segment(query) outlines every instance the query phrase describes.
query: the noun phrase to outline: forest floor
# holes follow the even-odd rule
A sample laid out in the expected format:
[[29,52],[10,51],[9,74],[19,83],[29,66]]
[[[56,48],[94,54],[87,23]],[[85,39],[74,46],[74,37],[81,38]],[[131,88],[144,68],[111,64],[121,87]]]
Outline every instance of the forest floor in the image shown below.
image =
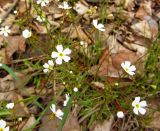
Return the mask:
[[69,0],[65,1],[61,0],[0,0],[0,98],[0,131],[96,131],[145,131],[160,130],[160,32],[160,0]]

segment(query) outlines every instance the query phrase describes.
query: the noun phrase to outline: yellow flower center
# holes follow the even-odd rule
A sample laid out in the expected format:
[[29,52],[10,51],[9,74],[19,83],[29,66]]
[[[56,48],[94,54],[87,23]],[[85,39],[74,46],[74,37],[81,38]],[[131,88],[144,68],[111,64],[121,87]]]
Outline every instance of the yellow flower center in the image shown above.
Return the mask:
[[0,131],[4,131],[4,128],[0,128]]
[[62,57],[65,55],[63,53],[59,53],[59,56]]
[[128,68],[124,68],[126,69],[124,70],[128,72],[130,70]]
[[140,106],[139,104],[136,104],[136,107],[137,109],[141,107]]

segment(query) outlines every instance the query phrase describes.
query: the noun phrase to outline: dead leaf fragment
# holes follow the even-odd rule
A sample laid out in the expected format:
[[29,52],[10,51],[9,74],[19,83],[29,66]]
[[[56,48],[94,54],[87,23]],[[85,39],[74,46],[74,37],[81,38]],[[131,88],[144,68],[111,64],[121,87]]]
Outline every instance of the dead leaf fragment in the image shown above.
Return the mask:
[[83,15],[84,14],[88,11],[89,11],[89,8],[83,4],[79,1],[80,2],[76,3],[74,8],[73,8],[79,15]]
[[31,127],[36,121],[35,117],[33,115],[31,116],[30,117],[22,129],[22,131],[24,131]]
[[[64,126],[62,130],[63,131],[80,131],[80,126],[78,122],[76,117],[71,113],[68,115],[68,117]],[[72,124],[71,125],[71,123],[72,123]]]
[[88,42],[86,43],[91,43],[91,41],[89,37],[87,35],[83,30],[81,26],[79,25],[80,26],[75,26],[71,25],[71,26],[66,28],[62,30],[62,33],[69,33],[70,35],[69,36],[73,39],[79,38],[79,39]]
[[144,20],[144,17],[148,15],[151,16],[152,15],[152,11],[151,4],[152,6],[152,1],[143,1],[145,2],[141,3],[139,8],[135,15],[136,18],[141,18],[139,19]]
[[144,18],[147,20],[139,21],[139,22],[132,25],[131,27],[136,34],[137,32],[137,35],[142,36],[149,39],[155,39],[157,37],[158,31],[158,26],[157,22],[152,19],[152,18],[148,16]]
[[94,126],[96,127],[92,127],[94,128],[89,130],[92,131],[110,131],[111,129],[111,128],[114,118],[112,115],[111,118],[108,120],[106,120],[102,123],[98,123]]
[[25,39],[21,36],[9,36],[7,37],[3,37],[3,40],[7,43],[6,48],[4,48],[0,49],[0,55],[2,59],[2,60],[1,62],[5,64],[10,64],[12,59],[12,55],[17,51],[21,51],[24,52],[25,50],[26,45],[25,44]]

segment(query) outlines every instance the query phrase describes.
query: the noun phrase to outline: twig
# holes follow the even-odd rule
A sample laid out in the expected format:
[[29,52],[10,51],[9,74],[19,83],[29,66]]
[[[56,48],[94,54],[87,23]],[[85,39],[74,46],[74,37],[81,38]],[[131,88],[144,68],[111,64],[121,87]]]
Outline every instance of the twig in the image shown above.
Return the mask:
[[14,2],[6,12],[5,14],[1,16],[1,18],[2,22],[0,23],[3,23],[5,19],[10,13],[17,4],[19,0],[15,0]]

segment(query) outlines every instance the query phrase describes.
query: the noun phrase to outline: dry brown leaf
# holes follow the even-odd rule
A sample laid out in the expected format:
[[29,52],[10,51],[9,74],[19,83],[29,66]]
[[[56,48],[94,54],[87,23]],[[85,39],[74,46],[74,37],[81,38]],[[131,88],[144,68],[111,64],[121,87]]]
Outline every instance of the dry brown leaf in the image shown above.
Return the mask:
[[26,1],[27,3],[27,5],[29,8],[28,3],[27,1],[23,0],[20,0],[19,3],[19,13],[21,14],[25,13],[27,9],[26,6]]
[[157,22],[152,19],[151,17],[147,16],[143,18],[146,20],[140,21],[139,22],[132,25],[131,27],[136,34],[137,32],[137,35],[145,37],[145,38],[154,39],[157,37],[158,33],[158,26]]
[[57,131],[58,131],[59,123],[59,122],[58,118],[54,117],[55,118],[51,118],[52,113],[50,112],[52,111],[48,111],[42,118],[41,120],[42,122],[40,126],[39,131],[54,131],[52,130]]
[[139,8],[135,15],[135,17],[140,18],[142,20],[144,20],[144,17],[148,15],[151,16],[152,15],[152,11],[151,4],[152,6],[152,1],[143,1],[145,2],[141,3]]
[[111,128],[114,118],[112,115],[111,118],[108,120],[106,120],[102,123],[98,123],[91,129],[89,130],[92,131],[110,131],[111,129]]
[[131,11],[135,5],[135,0],[124,0],[124,8],[127,9],[129,10],[127,11]]
[[104,84],[100,82],[96,81],[97,82],[93,81],[91,83],[91,87],[93,87],[95,89],[100,89],[100,90],[104,89]]
[[32,115],[32,117],[31,115],[22,129],[22,131],[24,131],[31,127],[36,121],[35,117]]
[[62,33],[69,33],[69,36],[73,39],[79,38],[79,39],[88,42],[86,43],[91,43],[91,41],[89,37],[87,35],[83,30],[81,26],[79,25],[80,26],[75,26],[75,28],[72,24],[71,26],[66,28],[62,30]]
[[157,97],[153,99],[148,103],[150,103],[150,107],[153,107],[151,108],[158,111],[156,111],[154,113],[151,121],[148,126],[147,124],[146,126],[148,128],[155,128],[160,129],[160,123],[159,125],[160,121],[160,111],[157,110],[159,109],[160,105],[159,100],[160,102],[160,97]]
[[78,2],[77,4],[76,2],[74,9],[79,15],[82,15],[88,12],[86,11],[89,11],[89,8],[79,1]]
[[76,117],[71,113],[68,115],[68,117],[62,130],[63,131],[80,131],[80,126],[78,122]]
[[4,42],[7,43],[6,48],[4,48],[0,49],[0,57],[2,58],[1,62],[5,64],[10,64],[12,59],[12,55],[17,51],[21,51],[24,52],[25,50],[26,45],[25,44],[25,39],[21,36],[10,36],[6,37],[3,37]]

